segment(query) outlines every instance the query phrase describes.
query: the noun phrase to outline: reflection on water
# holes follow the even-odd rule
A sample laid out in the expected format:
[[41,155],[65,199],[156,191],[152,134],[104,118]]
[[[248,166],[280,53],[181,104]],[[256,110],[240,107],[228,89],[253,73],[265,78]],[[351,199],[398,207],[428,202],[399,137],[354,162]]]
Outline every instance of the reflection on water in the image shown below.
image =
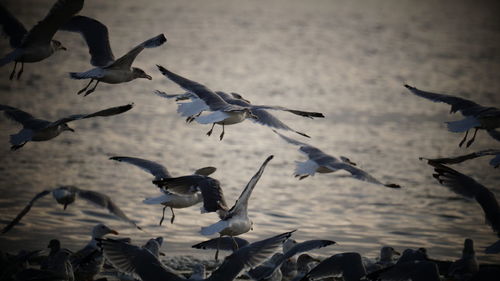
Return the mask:
[[[146,158],[165,164],[173,175],[181,175],[207,165],[219,167],[214,176],[221,181],[228,204],[232,204],[267,155],[275,155],[250,199],[249,210],[255,229],[242,237],[253,241],[275,233],[297,229],[296,240],[320,238],[336,240],[339,244],[323,253],[356,251],[375,257],[381,245],[390,245],[401,251],[408,247],[427,247],[431,256],[446,259],[459,258],[464,237],[474,238],[481,262],[498,261],[498,257],[482,254],[482,248],[496,241],[496,236],[484,222],[482,210],[476,202],[459,199],[431,177],[432,169],[417,157],[449,156],[480,149],[499,147],[481,131],[476,142],[470,149],[458,149],[461,135],[447,132],[443,121],[458,118],[447,114],[448,106],[432,103],[409,94],[402,85],[406,83],[425,89],[452,93],[474,99],[480,103],[499,106],[500,81],[497,76],[500,64],[500,26],[496,7],[447,1],[317,1],[313,3],[300,1],[148,1],[148,5],[131,1],[86,1],[82,14],[98,18],[108,25],[115,56],[119,57],[139,42],[164,31],[169,41],[164,46],[142,52],[135,64],[153,76],[153,81],[140,80],[124,85],[100,85],[96,92],[84,98],[75,94],[85,82],[67,79],[67,72],[89,70],[89,58],[83,42],[76,34],[59,33],[55,36],[70,49],[38,64],[27,64],[21,81],[7,81],[12,65],[0,68],[1,103],[15,106],[47,119],[133,102],[137,105],[130,112],[116,117],[86,120],[73,123],[76,133],[66,133],[48,143],[29,143],[18,152],[9,152],[8,136],[20,128],[2,117],[0,131],[0,192],[0,223],[5,224],[40,190],[67,184],[110,194],[124,212],[145,229],[143,233],[80,200],[65,211],[48,196],[38,201],[19,226],[0,238],[1,248],[12,252],[21,248],[44,248],[49,240],[57,235],[68,248],[77,248],[85,244],[93,224],[103,221],[140,243],[154,236],[164,235],[169,255],[200,254],[189,246],[205,239],[197,231],[217,220],[215,213],[200,215],[198,207],[176,210],[176,224],[157,225],[161,215],[161,207],[141,204],[143,198],[158,195],[158,190],[151,183],[152,177],[137,168],[108,161],[109,156],[122,155]],[[154,89],[175,93],[182,90],[162,77],[154,65],[161,64],[175,72],[205,84],[212,89],[237,92],[257,104],[277,104],[299,109],[324,112],[325,120],[311,120],[284,113],[275,114],[290,126],[313,137],[309,140],[297,137],[335,156],[345,155],[382,181],[399,183],[405,187],[401,190],[388,189],[333,174],[320,175],[299,181],[292,176],[294,161],[304,159],[294,146],[285,143],[269,129],[249,122],[227,127],[223,142],[215,136],[207,137],[208,126],[186,123],[176,113],[176,104],[152,95]],[[456,166],[458,170],[474,177],[500,197],[498,172],[489,167],[485,158]],[[45,14],[53,0],[19,0],[5,3],[29,27]],[[0,42],[2,54],[8,52],[7,39]]]

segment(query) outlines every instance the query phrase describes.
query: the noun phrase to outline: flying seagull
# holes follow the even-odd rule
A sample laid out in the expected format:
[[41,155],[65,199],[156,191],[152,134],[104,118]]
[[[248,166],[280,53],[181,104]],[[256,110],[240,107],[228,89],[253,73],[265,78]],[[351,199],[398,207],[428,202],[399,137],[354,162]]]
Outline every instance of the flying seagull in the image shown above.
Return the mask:
[[63,186],[49,190],[45,190],[35,195],[15,218],[6,226],[1,231],[2,234],[6,233],[21,221],[21,220],[31,209],[37,200],[42,198],[48,194],[52,194],[57,203],[63,205],[64,210],[76,200],[76,196],[100,207],[108,209],[108,211],[117,217],[131,224],[140,230],[141,228],[135,224],[135,222],[128,218],[122,210],[112,201],[110,197],[102,193],[90,190],[81,189],[74,186]]
[[163,194],[161,196],[144,200],[144,204],[160,204],[164,205],[162,217],[160,221],[160,226],[163,222],[165,209],[169,207],[172,213],[171,224],[175,220],[174,208],[184,208],[192,206],[203,201],[203,207],[202,212],[226,212],[227,208],[222,190],[218,181],[207,176],[215,172],[216,168],[212,167],[206,167],[199,169],[192,175],[177,177],[172,177],[167,168],[160,164],[149,160],[132,157],[115,156],[110,158],[112,160],[128,163],[138,167],[152,174],[155,178],[153,182],[158,186]]
[[[244,99],[240,94],[234,93],[228,94],[221,91],[216,91],[215,94],[219,95],[225,102],[250,109],[251,113],[258,118],[251,120],[262,125],[276,129],[280,129],[294,132],[305,137],[309,137],[307,134],[294,130],[267,111],[269,110],[277,110],[286,111],[301,116],[311,118],[324,118],[324,114],[317,112],[312,112],[290,109],[280,106],[256,105],[251,104],[248,100]],[[192,111],[190,109],[189,114],[193,113],[191,116],[187,117],[186,122],[191,122],[197,118],[203,111],[208,109],[208,107],[203,105],[197,96],[188,92],[184,94],[168,94],[158,90],[154,92],[158,96],[170,99],[175,98],[177,101],[191,99],[192,101],[188,103],[179,103],[179,112],[184,115],[183,111],[185,107],[193,105],[202,104],[197,108],[194,107]]]
[[[144,281],[183,281],[188,280],[178,273],[167,267],[149,251],[143,248],[133,245],[115,240],[109,239],[103,240],[99,240],[99,242],[105,256],[113,265],[121,271],[139,276]],[[225,258],[222,264],[207,278],[200,280],[213,281],[231,281],[244,271],[257,266],[263,262],[281,247],[282,243],[291,236],[292,232],[287,232],[262,240],[252,243],[237,250],[233,253]]]
[[[221,220],[207,227],[202,227],[201,234],[207,236],[219,233],[220,237],[225,236],[234,237],[246,233],[252,229],[253,222],[249,219],[247,207],[248,207],[248,201],[255,186],[262,175],[267,164],[273,158],[273,154],[266,159],[257,172],[250,180],[231,209],[223,214],[219,213]],[[217,261],[219,248],[217,247],[215,258]],[[233,242],[237,245],[236,241]]]
[[10,135],[11,150],[16,150],[20,148],[30,141],[46,141],[54,138],[64,131],[70,131],[74,132],[74,129],[70,128],[67,123],[77,120],[85,119],[95,117],[102,117],[120,114],[133,108],[133,104],[130,104],[116,107],[112,107],[89,114],[77,114],[68,116],[57,120],[53,122],[37,118],[26,112],[10,106],[0,104],[0,111],[4,111],[5,115],[10,119],[23,125],[23,129],[16,134]]
[[423,91],[408,85],[403,85],[415,95],[425,98],[434,102],[442,102],[451,105],[450,113],[454,113],[460,111],[465,118],[457,121],[447,122],[448,130],[456,133],[465,132],[465,136],[459,144],[460,148],[464,144],[467,139],[468,133],[470,129],[475,129],[473,136],[467,143],[465,147],[469,147],[474,142],[478,129],[485,129],[491,137],[499,141],[500,141],[500,131],[496,130],[500,127],[500,109],[493,107],[487,107],[480,105],[473,101],[454,96]]
[[321,173],[331,173],[340,170],[344,170],[350,173],[352,178],[391,188],[399,188],[402,186],[391,183],[384,184],[366,172],[355,166],[355,164],[345,157],[341,157],[341,160],[338,159],[323,152],[317,148],[307,144],[295,140],[285,136],[275,131],[275,133],[288,142],[295,145],[300,146],[299,150],[309,158],[306,162],[297,162],[297,166],[295,170],[295,177],[303,179],[309,176],[313,176],[316,172]]
[[[146,48],[154,48],[163,45],[167,40],[163,34],[158,35],[145,41],[138,45],[121,57],[115,60],[109,42],[107,27],[97,20],[83,16],[78,16],[73,18],[62,27],[62,30],[81,33],[87,43],[91,57],[91,64],[96,67],[84,72],[71,72],[70,77],[74,79],[90,79],[90,82],[77,93],[80,94],[85,92],[85,96],[95,91],[97,85],[101,82],[112,84],[128,82],[138,78],[153,79],[150,75],[146,74],[145,71],[132,65],[137,56]],[[89,89],[90,85],[96,81],[93,87]]]
[[175,83],[185,90],[197,96],[196,101],[179,106],[178,110],[182,116],[189,117],[197,114],[204,110],[208,110],[212,113],[205,115],[196,117],[195,120],[201,124],[212,124],[212,128],[206,134],[210,136],[212,134],[213,128],[216,124],[222,125],[223,129],[219,139],[222,140],[224,135],[224,126],[240,123],[248,118],[257,119],[258,117],[251,112],[250,108],[231,104],[225,101],[217,94],[201,84],[183,77],[174,73],[159,65],[157,65],[161,73]]
[[495,156],[494,158],[490,160],[489,164],[495,168],[498,168],[500,165],[500,150],[498,149],[485,149],[487,150],[483,150],[463,155],[453,157],[439,158],[430,159],[426,158],[420,157],[421,160],[428,160],[436,163],[447,164],[454,164],[464,162],[464,161],[480,157],[487,156]]
[[59,41],[52,39],[57,30],[83,8],[84,0],[58,0],[53,6],[45,18],[40,21],[28,31],[3,5],[0,5],[0,22],[6,35],[10,38],[10,45],[14,50],[0,59],[0,67],[14,61],[14,67],[10,75],[10,80],[12,80],[15,74],[17,64],[21,62],[21,68],[17,75],[17,79],[19,79],[24,69],[24,63],[29,63],[41,61],[49,57],[55,52],[59,50],[67,50]]

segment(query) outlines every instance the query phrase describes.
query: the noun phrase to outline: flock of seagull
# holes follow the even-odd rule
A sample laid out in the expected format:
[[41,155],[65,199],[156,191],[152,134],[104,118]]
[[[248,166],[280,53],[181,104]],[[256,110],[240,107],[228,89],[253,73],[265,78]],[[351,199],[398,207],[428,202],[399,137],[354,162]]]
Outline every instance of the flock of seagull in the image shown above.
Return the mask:
[[[145,281],[164,280],[233,280],[243,274],[254,280],[320,280],[334,276],[349,280],[441,280],[441,276],[454,280],[499,280],[500,265],[479,265],[476,259],[472,239],[465,239],[462,258],[454,262],[430,259],[424,248],[406,250],[401,254],[389,246],[383,246],[378,262],[368,262],[357,252],[336,254],[322,260],[306,253],[315,249],[335,245],[333,240],[310,240],[299,243],[291,238],[294,231],[285,232],[259,241],[250,242],[236,236],[252,231],[253,223],[248,214],[248,202],[253,191],[273,156],[267,157],[249,181],[232,207],[228,207],[219,181],[209,176],[217,169],[213,167],[203,167],[190,174],[175,177],[161,164],[145,159],[123,156],[113,156],[110,160],[131,164],[149,173],[154,177],[152,183],[158,187],[161,195],[145,199],[142,203],[163,205],[163,214],[159,224],[163,223],[166,207],[170,208],[172,216],[170,222],[174,223],[175,216],[174,209],[185,208],[202,203],[201,213],[216,212],[221,220],[200,229],[203,236],[219,236],[192,246],[199,249],[215,249],[215,261],[220,251],[233,251],[207,278],[204,266],[196,265],[189,279],[162,263],[160,256],[163,237],[152,238],[144,246],[136,246],[128,239],[110,239],[104,235],[119,233],[102,224],[94,226],[90,242],[76,253],[62,247],[57,239],[49,241],[49,256],[41,256],[39,251],[23,251],[16,255],[2,253],[0,260],[0,280],[93,280],[106,267],[112,266],[121,273],[120,280],[131,280],[138,278]],[[163,33],[151,38],[138,45],[120,58],[115,59],[109,43],[107,27],[97,20],[77,14],[83,8],[84,0],[58,0],[44,18],[28,31],[4,6],[0,5],[0,22],[13,50],[0,59],[0,66],[15,63],[9,79],[20,79],[26,63],[34,63],[50,57],[54,52],[67,49],[52,37],[59,31],[77,32],[82,35],[88,47],[93,68],[87,71],[70,73],[71,79],[90,79],[89,83],[77,93],[87,95],[93,93],[100,82],[111,84],[125,83],[138,78],[153,79],[141,69],[131,65],[143,49],[161,47],[167,40]],[[398,184],[384,183],[360,168],[346,156],[333,157],[313,146],[286,136],[275,130],[289,131],[308,138],[308,134],[292,129],[269,112],[278,110],[309,118],[325,118],[322,113],[297,110],[280,106],[254,105],[240,94],[211,90],[203,84],[188,79],[158,65],[159,72],[187,92],[180,94],[170,94],[155,90],[157,96],[178,101],[178,112],[188,123],[213,124],[207,135],[211,135],[216,124],[222,125],[221,142],[225,133],[225,126],[240,123],[247,119],[269,127],[286,142],[296,146],[309,158],[304,162],[298,162],[294,174],[301,180],[316,173],[331,173],[344,169],[352,178],[372,184],[395,189],[402,187]],[[500,149],[489,149],[455,157],[428,159],[423,157],[434,170],[437,181],[459,195],[476,200],[484,211],[487,223],[500,238],[500,208],[494,194],[474,179],[447,166],[482,156],[495,156],[489,163],[495,168],[500,167]],[[451,105],[451,113],[459,111],[466,118],[448,123],[448,131],[466,134],[459,145],[472,146],[478,130],[484,130],[495,140],[500,141],[500,109],[487,107],[459,97],[423,91],[405,84],[409,92],[426,99]],[[132,109],[134,105],[128,104],[104,109],[88,114],[75,114],[52,121],[40,119],[20,109],[7,105],[0,105],[6,117],[23,125],[19,132],[10,136],[11,150],[18,150],[31,141],[48,141],[67,131],[74,131],[67,123],[83,119],[119,115]],[[38,200],[50,194],[65,209],[78,197],[106,209],[115,216],[142,230],[105,194],[72,186],[63,186],[39,192],[13,220],[0,231],[4,235],[17,225]],[[487,254],[500,254],[500,240],[486,249]],[[40,263],[40,268],[25,266],[36,261]],[[467,141],[469,130],[474,130],[473,136]],[[20,70],[16,73],[17,64],[21,64]]]

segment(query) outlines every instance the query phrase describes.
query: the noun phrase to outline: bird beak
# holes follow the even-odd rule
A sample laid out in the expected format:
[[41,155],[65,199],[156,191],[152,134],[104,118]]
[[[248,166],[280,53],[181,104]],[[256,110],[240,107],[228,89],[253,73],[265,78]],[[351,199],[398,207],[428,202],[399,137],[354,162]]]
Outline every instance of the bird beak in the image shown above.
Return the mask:
[[402,254],[400,252],[396,251],[394,251],[393,254],[396,255],[400,256]]
[[115,230],[110,230],[110,234],[119,235],[119,233]]
[[61,45],[60,50],[67,51],[67,48],[63,46],[62,47]]

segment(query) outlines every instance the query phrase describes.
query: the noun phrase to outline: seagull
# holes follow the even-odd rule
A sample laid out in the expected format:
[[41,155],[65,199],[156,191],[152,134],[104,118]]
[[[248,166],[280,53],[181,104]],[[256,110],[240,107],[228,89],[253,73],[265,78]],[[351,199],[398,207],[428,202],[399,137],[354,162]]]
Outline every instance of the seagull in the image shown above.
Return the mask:
[[212,167],[206,167],[199,169],[192,175],[177,177],[172,177],[165,166],[149,160],[134,157],[114,156],[109,159],[134,165],[152,174],[155,178],[153,182],[158,186],[163,194],[161,196],[144,200],[143,203],[148,204],[160,204],[164,205],[162,217],[160,221],[160,226],[164,218],[165,209],[169,207],[172,213],[171,224],[175,220],[174,208],[184,208],[192,206],[203,201],[203,206],[202,213],[207,212],[226,212],[227,208],[222,190],[218,181],[207,176],[215,172],[216,168]]
[[97,239],[102,239],[105,235],[110,234],[118,235],[118,232],[110,228],[103,224],[98,224],[93,227],[91,239],[84,248],[83,248],[70,256],[70,260],[74,270],[75,281],[90,281],[94,280],[94,276],[100,272],[104,263],[104,257],[102,253],[97,245]]
[[17,64],[21,62],[21,68],[17,75],[17,79],[19,79],[24,69],[24,63],[38,62],[49,57],[55,52],[59,50],[67,50],[59,41],[52,39],[58,29],[83,8],[84,0],[58,0],[53,6],[45,18],[40,21],[28,31],[6,8],[0,5],[0,24],[6,34],[10,39],[10,45],[14,50],[0,59],[0,67],[14,61],[14,67],[9,78],[12,80],[15,74]]
[[495,168],[498,168],[500,165],[500,150],[498,149],[485,149],[487,150],[483,150],[471,153],[464,155],[453,157],[441,158],[437,158],[431,159],[420,157],[420,160],[429,160],[436,163],[447,164],[454,164],[464,162],[464,161],[480,157],[487,156],[495,156],[494,158],[490,160],[489,164]]
[[178,111],[182,116],[189,117],[197,114],[205,110],[210,110],[212,113],[202,116],[196,117],[195,120],[201,124],[212,124],[212,128],[207,133],[208,137],[212,134],[213,128],[216,124],[222,125],[223,129],[219,139],[222,140],[224,135],[224,126],[240,123],[248,118],[257,119],[258,117],[251,112],[250,108],[231,104],[227,102],[214,92],[209,89],[205,86],[201,84],[183,77],[174,73],[159,65],[157,66],[162,74],[180,86],[180,87],[198,97],[198,99],[191,103],[185,103],[179,106]]
[[442,102],[451,105],[450,113],[454,113],[460,111],[465,118],[457,121],[447,122],[448,130],[455,133],[466,132],[464,137],[459,144],[459,148],[464,144],[467,139],[468,133],[470,129],[475,129],[473,137],[467,142],[466,147],[469,147],[474,141],[478,130],[483,129],[487,131],[489,135],[500,142],[500,131],[496,130],[500,128],[500,109],[493,107],[487,107],[480,105],[473,101],[454,96],[423,91],[408,85],[403,85],[409,90],[416,95],[430,100],[434,102]]
[[135,222],[128,218],[125,214],[110,198],[110,197],[102,193],[94,191],[81,189],[74,186],[63,186],[49,190],[45,190],[35,195],[18,215],[6,226],[1,231],[2,234],[6,233],[21,221],[22,218],[29,212],[36,201],[45,196],[52,193],[53,196],[57,203],[63,205],[64,211],[67,206],[75,201],[77,194],[78,197],[86,200],[89,202],[106,209],[115,216],[131,224],[138,229],[142,229],[134,223]]
[[438,267],[433,261],[418,260],[406,261],[408,262],[396,263],[396,264],[380,270],[373,272],[367,275],[367,280],[382,280],[405,281],[409,280],[416,281],[441,281],[439,272]]
[[394,256],[400,256],[401,254],[392,247],[388,246],[383,246],[380,251],[380,256],[378,261],[374,262],[369,262],[369,263],[365,265],[367,272],[372,272],[385,268],[394,264],[395,263]]
[[462,257],[451,265],[449,269],[448,276],[450,276],[455,280],[469,280],[473,276],[479,271],[479,266],[478,262],[476,258],[472,239],[465,239],[462,253]]
[[366,276],[366,271],[362,261],[361,255],[358,253],[352,252],[343,253],[334,255],[324,260],[315,267],[310,271],[300,280],[302,281],[311,280],[309,281],[318,280],[322,280],[327,277],[338,276],[342,276],[344,281],[359,281],[361,277]]
[[70,128],[67,123],[77,120],[85,119],[95,117],[102,117],[120,114],[132,109],[133,104],[130,104],[116,107],[112,107],[89,114],[77,114],[68,116],[57,120],[53,122],[36,118],[29,113],[7,105],[0,104],[0,111],[4,111],[5,115],[10,119],[23,125],[23,129],[16,134],[10,135],[11,150],[16,150],[22,147],[29,141],[46,141],[54,138],[64,131],[69,131],[74,132],[74,129]]
[[[113,265],[121,271],[139,276],[144,281],[175,281],[192,280],[194,279],[187,279],[164,265],[153,255],[147,250],[137,246],[110,239],[103,240],[99,241],[105,256]],[[232,281],[242,272],[251,268],[259,265],[280,248],[282,243],[291,236],[292,232],[287,232],[262,240],[252,243],[239,249],[225,258],[222,264],[207,278],[202,280],[213,281]]]
[[[115,60],[109,42],[107,27],[97,20],[83,16],[75,16],[60,29],[67,31],[80,33],[84,38],[88,46],[91,57],[91,64],[96,67],[84,72],[71,72],[69,76],[73,79],[91,79],[89,83],[77,93],[80,94],[85,92],[84,97],[95,91],[97,85],[101,82],[112,84],[128,82],[138,78],[153,79],[150,75],[146,74],[144,70],[132,66],[135,59],[145,48],[154,48],[163,45],[167,40],[164,34],[160,34],[143,42],[135,47],[123,56]],[[90,85],[96,81],[93,87],[89,89]]]
[[[221,220],[207,227],[202,227],[200,233],[205,236],[212,235],[219,232],[220,237],[225,236],[234,237],[246,233],[252,229],[253,222],[248,217],[248,213],[247,209],[248,205],[248,201],[255,186],[262,175],[267,164],[273,158],[273,154],[266,159],[257,172],[250,180],[233,206],[224,215],[220,215]],[[217,247],[215,258],[217,261],[218,255],[219,247]],[[237,245],[236,241],[233,242]]]
[[500,207],[494,194],[486,187],[476,181],[472,178],[442,164],[428,160],[428,164],[434,167],[435,174],[432,176],[437,179],[440,184],[445,186],[456,193],[470,199],[474,198],[479,203],[485,214],[486,223],[490,225],[492,229],[500,239]]
[[162,245],[163,241],[163,237],[159,236],[161,237],[152,238],[147,241],[145,245],[141,246],[144,248],[148,250],[157,258],[159,258],[160,254],[160,249]]
[[274,131],[277,134],[287,142],[295,145],[300,146],[300,151],[308,157],[307,162],[296,162],[297,164],[295,171],[295,177],[297,177],[301,180],[309,176],[314,176],[315,172],[322,173],[331,173],[340,170],[344,170],[350,173],[353,178],[375,184],[391,188],[399,188],[402,186],[391,183],[384,184],[366,172],[355,166],[356,164],[351,161],[346,157],[341,157],[341,160],[338,159],[323,152],[317,148],[302,142],[292,139]]
[[[277,110],[286,111],[301,116],[311,118],[324,118],[324,114],[317,112],[311,112],[289,109],[284,107],[278,106],[257,105],[253,105],[239,94],[235,93],[228,94],[221,91],[214,92],[221,97],[225,101],[230,104],[245,107],[250,109],[251,113],[257,117],[257,119],[250,119],[254,122],[276,129],[288,130],[309,138],[307,134],[292,129],[270,113],[267,110]],[[167,94],[164,92],[156,90],[154,93],[159,96],[169,99],[174,98],[177,100],[191,99],[193,101],[189,103],[179,103],[179,109],[190,104],[202,103],[197,96],[189,93],[181,94]],[[187,122],[191,122],[202,113],[204,107],[198,107],[199,111],[188,117]]]
[[42,269],[29,268],[20,272],[18,272],[13,280],[25,281],[42,280],[50,280],[71,281],[75,281],[73,267],[69,260],[71,253],[67,251],[62,250],[55,253],[47,267]]

